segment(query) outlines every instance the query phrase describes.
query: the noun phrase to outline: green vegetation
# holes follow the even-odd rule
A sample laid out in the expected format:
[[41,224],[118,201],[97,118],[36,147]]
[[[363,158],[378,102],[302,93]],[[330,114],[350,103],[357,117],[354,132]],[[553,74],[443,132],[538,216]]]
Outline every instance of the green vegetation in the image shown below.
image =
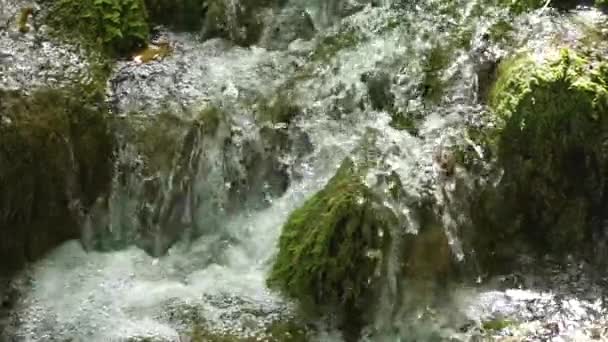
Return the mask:
[[352,27],[345,27],[336,33],[324,36],[318,43],[311,55],[311,61],[317,62],[328,61],[332,58],[339,52],[345,49],[354,47],[365,39],[357,29]]
[[191,150],[183,145],[192,142],[188,137],[193,134],[214,135],[222,123],[226,123],[227,115],[222,110],[214,106],[210,106],[201,110],[190,118],[176,115],[167,110],[159,113],[154,116],[131,114],[128,127],[130,131],[126,132],[137,146],[144,159],[147,172],[155,173],[157,172],[168,173],[174,165],[175,159],[179,157],[182,150]]
[[453,49],[440,45],[436,45],[431,49],[426,57],[423,68],[424,74],[424,78],[421,85],[422,89],[421,89],[423,98],[430,103],[438,103],[441,99],[444,93],[445,88],[447,85],[445,80],[443,79],[442,74],[449,64],[449,59]]
[[88,207],[107,191],[110,183],[112,167],[113,137],[109,134],[107,112],[101,96],[89,94],[87,86],[79,89],[40,89],[28,95],[17,92],[0,92],[0,183],[3,191],[0,197],[0,258],[3,266],[18,267],[24,260],[33,260],[63,241],[78,237],[80,232],[72,206],[78,200],[83,207]]
[[222,333],[210,331],[200,327],[196,327],[192,333],[192,341],[195,342],[277,342],[306,342],[311,340],[306,329],[293,322],[289,321],[287,322],[274,322],[263,332],[259,333],[254,336],[244,337],[237,334]]
[[516,324],[513,321],[505,319],[495,318],[497,319],[493,319],[483,322],[482,327],[485,331],[500,331],[505,329]]
[[222,0],[208,0],[203,33],[206,38],[210,38],[219,37],[228,39],[238,45],[247,46],[254,44],[259,41],[265,27],[264,16],[264,11],[267,9],[277,7],[282,5],[284,1],[278,0],[252,0],[246,3],[239,3],[235,4],[234,8],[228,8],[230,2]]
[[149,29],[146,8],[143,0],[55,0],[51,6],[47,19],[50,26],[56,29],[60,36],[69,39],[76,33],[78,34],[78,41],[87,47],[95,51],[101,51],[111,56],[122,55],[130,52],[134,49],[145,45],[148,39]]
[[281,123],[290,124],[291,122],[301,111],[299,107],[292,103],[287,92],[281,91],[276,95],[268,99],[262,99],[258,105],[256,116],[259,121],[275,124]]
[[391,119],[390,126],[396,129],[400,130],[404,130],[414,136],[418,135],[417,119],[415,118],[413,113],[408,113],[396,112],[391,115]]
[[489,231],[478,235],[489,237],[499,254],[510,255],[514,253],[515,241],[522,241],[540,254],[549,253],[560,257],[570,252],[584,256],[588,255],[584,243],[589,242],[608,208],[608,154],[606,150],[608,135],[608,67],[604,64],[594,64],[565,48],[559,57],[539,64],[526,56],[518,56],[503,62],[499,70],[499,77],[490,95],[490,102],[499,122],[495,130],[480,136],[497,158],[498,163],[505,173],[497,189],[487,190],[481,193],[475,216],[478,228]]
[[285,295],[299,300],[304,313],[314,316],[332,311],[341,318],[346,329],[360,329],[362,312],[368,310],[369,301],[378,277],[383,274],[384,260],[383,256],[391,243],[390,230],[396,219],[393,213],[383,205],[383,201],[364,184],[362,178],[362,170],[357,170],[354,162],[347,158],[326,186],[290,215],[283,229],[279,244],[280,250],[268,281],[269,286],[280,289]]

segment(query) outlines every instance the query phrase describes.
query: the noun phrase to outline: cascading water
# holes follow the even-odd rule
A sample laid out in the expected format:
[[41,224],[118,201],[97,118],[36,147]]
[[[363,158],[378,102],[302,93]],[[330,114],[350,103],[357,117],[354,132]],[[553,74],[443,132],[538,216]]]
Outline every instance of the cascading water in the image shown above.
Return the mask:
[[[101,199],[83,222],[83,244],[69,241],[15,279],[24,291],[12,313],[6,337],[29,341],[79,341],[140,340],[177,341],[198,326],[210,331],[232,335],[256,337],[274,322],[291,320],[298,315],[294,305],[266,287],[266,278],[274,257],[281,227],[291,212],[324,186],[347,155],[381,161],[369,171],[369,185],[373,187],[376,175],[397,173],[405,191],[403,198],[386,204],[401,218],[393,236],[418,233],[420,222],[415,209],[422,201],[431,201],[450,248],[443,257],[456,259],[475,283],[477,279],[475,254],[467,244],[465,202],[461,192],[474,186],[465,171],[449,163],[454,146],[467,146],[482,154],[467,136],[467,127],[485,124],[482,96],[496,60],[524,48],[542,54],[546,42],[558,36],[573,41],[603,17],[595,11],[581,10],[569,15],[557,15],[546,8],[514,18],[506,11],[481,0],[425,1],[414,3],[361,1],[291,2],[292,6],[308,7],[321,31],[311,42],[293,42],[287,51],[232,47],[217,39],[199,43],[194,35],[164,32],[174,46],[174,55],[151,65],[120,61],[108,86],[115,115],[126,122],[158,118],[164,110],[179,114],[174,123],[159,130],[176,144],[160,168],[149,173],[141,158],[146,147],[158,154],[164,140],[152,147],[137,141],[138,132],[117,128],[118,143],[112,194]],[[363,331],[365,341],[474,340],[475,332],[461,327],[508,312],[532,316],[539,313],[555,324],[573,323],[565,331],[572,340],[584,330],[607,320],[599,301],[589,299],[597,292],[593,285],[585,298],[560,289],[556,294],[520,290],[488,291],[464,287],[434,288],[424,283],[425,296],[404,280],[398,265],[400,250],[393,250],[378,302],[373,309],[373,323]],[[284,88],[301,111],[289,125],[257,122],[255,100],[273,96]],[[194,116],[210,107],[218,107],[229,116],[219,122],[211,134]],[[514,21],[515,32],[509,41],[489,42],[488,29],[506,19]],[[416,131],[397,130],[390,112],[401,112],[417,121]],[[342,340],[332,326],[318,331],[315,341]],[[362,157],[358,151],[370,134],[375,137]],[[542,339],[542,328],[531,328],[527,335]],[[561,295],[566,311],[551,310]],[[231,18],[235,21],[237,0],[230,0]],[[277,149],[276,136],[285,142]],[[443,91],[439,95],[431,93],[440,86]],[[494,174],[484,181],[497,181]]]

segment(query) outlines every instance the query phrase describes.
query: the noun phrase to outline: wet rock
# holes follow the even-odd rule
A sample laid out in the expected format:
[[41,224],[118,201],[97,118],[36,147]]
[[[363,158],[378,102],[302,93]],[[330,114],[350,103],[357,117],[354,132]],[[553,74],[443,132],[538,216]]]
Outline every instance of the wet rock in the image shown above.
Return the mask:
[[293,71],[294,66],[288,63],[293,58],[277,53],[258,49],[250,51],[237,47],[232,47],[220,40],[210,40],[203,43],[196,42],[190,34],[176,34],[166,33],[167,38],[173,49],[172,54],[161,60],[141,65],[134,62],[118,62],[110,81],[111,100],[120,116],[130,112],[139,112],[156,113],[166,109],[178,113],[213,98],[222,98],[227,104],[236,101],[254,101],[261,95],[268,95],[274,87]]
[[237,1],[209,0],[203,30],[203,37],[206,39],[219,37],[227,39],[236,44],[242,46],[248,46],[256,44],[262,36],[265,28],[270,22],[273,14],[283,5],[283,1],[279,0],[254,0],[246,2]]
[[281,11],[267,27],[262,37],[259,45],[268,49],[279,50],[286,50],[290,43],[298,39],[309,40],[313,38],[316,32],[313,21],[307,11],[301,8],[295,7],[286,7]]
[[108,190],[110,184],[113,142],[108,130],[108,123],[103,104],[91,94],[82,94],[81,90],[60,90],[42,89],[28,95],[18,92],[0,91],[0,115],[3,119],[0,124],[0,181],[3,191],[0,197],[0,252],[3,262],[0,267],[4,271],[16,270],[26,262],[35,260],[60,243],[80,236],[80,224],[89,207]]
[[[559,56],[539,64],[525,57],[503,62],[498,80],[490,96],[490,103],[501,120],[492,138],[499,165],[506,171],[497,189],[498,193],[492,197],[488,194],[483,208],[498,225],[491,226],[502,231],[499,245],[513,244],[514,236],[533,248],[537,254],[548,253],[562,255],[566,252],[572,252],[580,256],[593,257],[595,243],[588,244],[598,231],[606,209],[605,171],[608,167],[608,160],[604,148],[608,122],[604,114],[608,99],[605,95],[605,66],[591,67],[591,63],[570,50],[562,50]],[[509,222],[508,230],[504,230],[505,222]]]
[[394,110],[395,98],[391,91],[391,84],[392,84],[390,76],[386,73],[379,72],[377,73],[369,73],[361,75],[361,81],[365,83],[368,89],[369,100],[373,109],[383,111],[390,111]]
[[[362,320],[361,316],[374,290],[375,281],[383,275],[383,261],[390,244],[391,236],[391,225],[395,224],[395,217],[362,181],[359,171],[351,160],[346,160],[324,189],[311,198],[300,208],[291,214],[283,229],[279,245],[279,253],[268,281],[269,285],[277,288],[290,297],[298,299],[303,308],[313,315],[329,310],[339,316],[346,334],[356,336]],[[297,268],[293,267],[294,262],[298,264]]]
[[9,90],[26,90],[48,86],[58,87],[83,80],[91,77],[90,63],[85,60],[81,51],[71,46],[58,44],[51,41],[42,34],[36,31],[31,31],[25,34],[13,34],[9,31],[0,30],[0,89]]

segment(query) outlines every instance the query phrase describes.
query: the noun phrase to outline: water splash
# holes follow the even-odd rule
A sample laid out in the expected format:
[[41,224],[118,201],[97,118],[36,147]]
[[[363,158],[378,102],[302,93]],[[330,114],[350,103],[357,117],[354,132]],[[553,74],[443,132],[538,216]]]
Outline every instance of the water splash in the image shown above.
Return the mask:
[[[172,341],[189,332],[194,324],[206,323],[211,329],[249,335],[275,320],[293,315],[293,305],[266,289],[265,278],[273,258],[281,226],[291,212],[323,186],[346,156],[356,155],[370,130],[376,132],[374,142],[360,158],[380,161],[369,171],[368,184],[375,187],[378,175],[397,174],[405,193],[400,200],[385,203],[403,220],[392,234],[399,238],[420,233],[421,222],[417,214],[420,202],[429,201],[449,246],[448,255],[461,263],[476,263],[466,241],[466,204],[461,193],[472,186],[467,174],[449,161],[452,147],[469,144],[465,129],[483,118],[484,108],[479,97],[484,67],[523,48],[545,54],[547,43],[559,35],[575,41],[582,33],[578,20],[593,23],[598,13],[585,11],[569,16],[554,16],[548,9],[513,19],[505,11],[485,5],[479,14],[479,1],[458,1],[448,4],[431,0],[407,5],[384,1],[381,6],[366,6],[327,29],[304,51],[291,52],[231,47],[216,39],[199,44],[191,34],[169,35],[176,46],[174,55],[161,63],[119,65],[110,85],[117,114],[129,120],[138,115],[153,117],[164,105],[188,122],[191,108],[210,102],[231,112],[230,123],[213,140],[192,134],[185,150],[177,153],[167,173],[144,175],[140,147],[124,136],[124,145],[117,155],[116,178],[111,197],[90,215],[85,226],[85,246],[94,250],[98,227],[108,227],[112,252],[87,252],[75,241],[62,246],[22,276],[32,279],[14,313],[14,336],[27,340],[80,339],[103,341],[115,338],[148,337]],[[476,307],[486,302],[498,303],[512,292],[499,294],[470,289],[446,289],[430,283],[415,284],[403,280],[399,249],[390,252],[385,284],[368,337],[376,342],[416,336],[422,338],[459,336],[464,317],[482,319]],[[225,180],[234,173],[243,178],[240,160],[252,152],[243,146],[257,145],[261,139],[259,123],[255,122],[251,102],[260,96],[268,96],[287,86],[293,87],[293,99],[303,110],[288,129],[290,138],[302,132],[311,148],[297,157],[291,149],[280,160],[290,168],[289,185],[281,195],[269,196],[263,207],[237,207],[228,215],[211,202],[195,202],[198,195],[227,204],[232,185]],[[362,74],[387,73],[390,93],[394,98],[394,108],[375,109]],[[326,37],[355,31],[346,44],[319,61],[310,57]],[[516,21],[509,41],[487,39],[488,29],[505,19]],[[417,118],[417,133],[398,130],[391,123],[395,111]],[[332,7],[338,2],[308,3],[325,25],[338,16]],[[439,98],[430,100],[425,84],[432,81],[443,88]],[[131,245],[149,238],[148,249],[156,258]],[[149,199],[147,186],[155,181],[159,188]],[[152,212],[152,221],[141,220],[137,213]],[[178,233],[167,241],[163,240],[167,229]],[[173,138],[185,139],[189,126]],[[531,300],[517,297],[513,306]],[[456,293],[448,303],[443,293]],[[545,300],[547,295],[535,293],[533,298]],[[321,341],[335,338],[330,331]],[[477,313],[464,315],[464,307]],[[437,50],[442,55],[439,61],[434,60]],[[234,150],[224,149],[227,140]],[[198,231],[188,237],[188,229]]]

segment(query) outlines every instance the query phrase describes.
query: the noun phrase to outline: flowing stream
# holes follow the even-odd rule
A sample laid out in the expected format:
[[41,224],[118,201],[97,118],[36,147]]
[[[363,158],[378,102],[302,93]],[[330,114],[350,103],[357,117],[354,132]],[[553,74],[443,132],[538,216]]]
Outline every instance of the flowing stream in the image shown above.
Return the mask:
[[[173,55],[149,64],[119,61],[108,84],[108,100],[118,118],[153,117],[167,108],[189,119],[191,108],[209,103],[220,104],[231,116],[214,137],[194,139],[164,173],[158,173],[153,197],[145,195],[151,177],[140,170],[137,147],[128,134],[120,133],[121,149],[117,153],[117,173],[108,205],[83,224],[83,241],[69,241],[21,273],[13,282],[21,292],[4,333],[8,341],[181,341],[199,324],[211,331],[241,336],[256,336],[274,321],[297,319],[295,304],[266,288],[266,278],[276,252],[281,228],[290,213],[324,186],[347,155],[383,160],[373,172],[398,174],[409,199],[389,205],[403,218],[399,231],[416,232],[418,223],[410,214],[416,202],[428,197],[446,209],[440,215],[453,257],[469,270],[471,284],[482,283],[483,274],[476,274],[475,255],[467,250],[466,233],[459,230],[458,207],[468,205],[458,197],[455,178],[469,180],[464,171],[453,177],[444,176],[435,156],[455,145],[470,145],[465,127],[484,124],[483,92],[495,61],[524,49],[544,55],[553,41],[578,41],[587,30],[602,26],[604,16],[586,7],[565,15],[546,8],[516,17],[481,0],[397,2],[385,1],[373,5],[354,2],[352,13],[337,14],[330,1],[293,1],[288,6],[307,9],[319,31],[311,41],[293,41],[286,50],[234,47],[218,38],[202,42],[193,34],[160,31],[174,46]],[[420,295],[406,290],[397,273],[386,275],[386,286],[374,310],[375,323],[363,331],[365,341],[467,341],[500,340],[510,333],[516,341],[583,341],[608,337],[602,330],[608,323],[599,280],[583,276],[584,265],[574,264],[566,270],[530,266],[530,272],[484,281],[482,286],[451,285],[440,295],[434,292],[428,305],[416,305]],[[0,60],[23,60],[26,53],[37,51],[18,68],[3,63],[0,84],[4,88],[55,82],[53,77],[35,71],[42,57],[54,62],[49,70],[66,70],[62,63],[81,69],[69,47],[42,44],[42,51],[28,46],[32,42],[1,32]],[[260,97],[270,97],[285,89],[301,111],[287,127],[266,126],[290,141],[282,151],[269,151],[261,141],[266,136],[251,104]],[[417,133],[392,127],[390,111],[416,114]],[[498,320],[527,322],[490,337],[480,329],[485,321]],[[434,68],[434,82],[443,84],[443,93],[430,104],[423,90],[429,68]],[[488,39],[491,27],[506,20],[515,28],[508,39]],[[341,334],[319,322],[313,341],[341,341]],[[327,37],[341,37],[346,43],[327,51]],[[393,108],[373,105],[380,92]],[[161,217],[146,221],[140,214],[145,209]],[[181,140],[188,128],[166,132]],[[240,179],[249,179],[247,186],[235,189]],[[254,160],[245,167],[242,161],[250,155]],[[251,165],[256,165],[259,176],[253,177]],[[438,50],[444,61],[433,61]],[[102,227],[104,234],[92,233]]]

